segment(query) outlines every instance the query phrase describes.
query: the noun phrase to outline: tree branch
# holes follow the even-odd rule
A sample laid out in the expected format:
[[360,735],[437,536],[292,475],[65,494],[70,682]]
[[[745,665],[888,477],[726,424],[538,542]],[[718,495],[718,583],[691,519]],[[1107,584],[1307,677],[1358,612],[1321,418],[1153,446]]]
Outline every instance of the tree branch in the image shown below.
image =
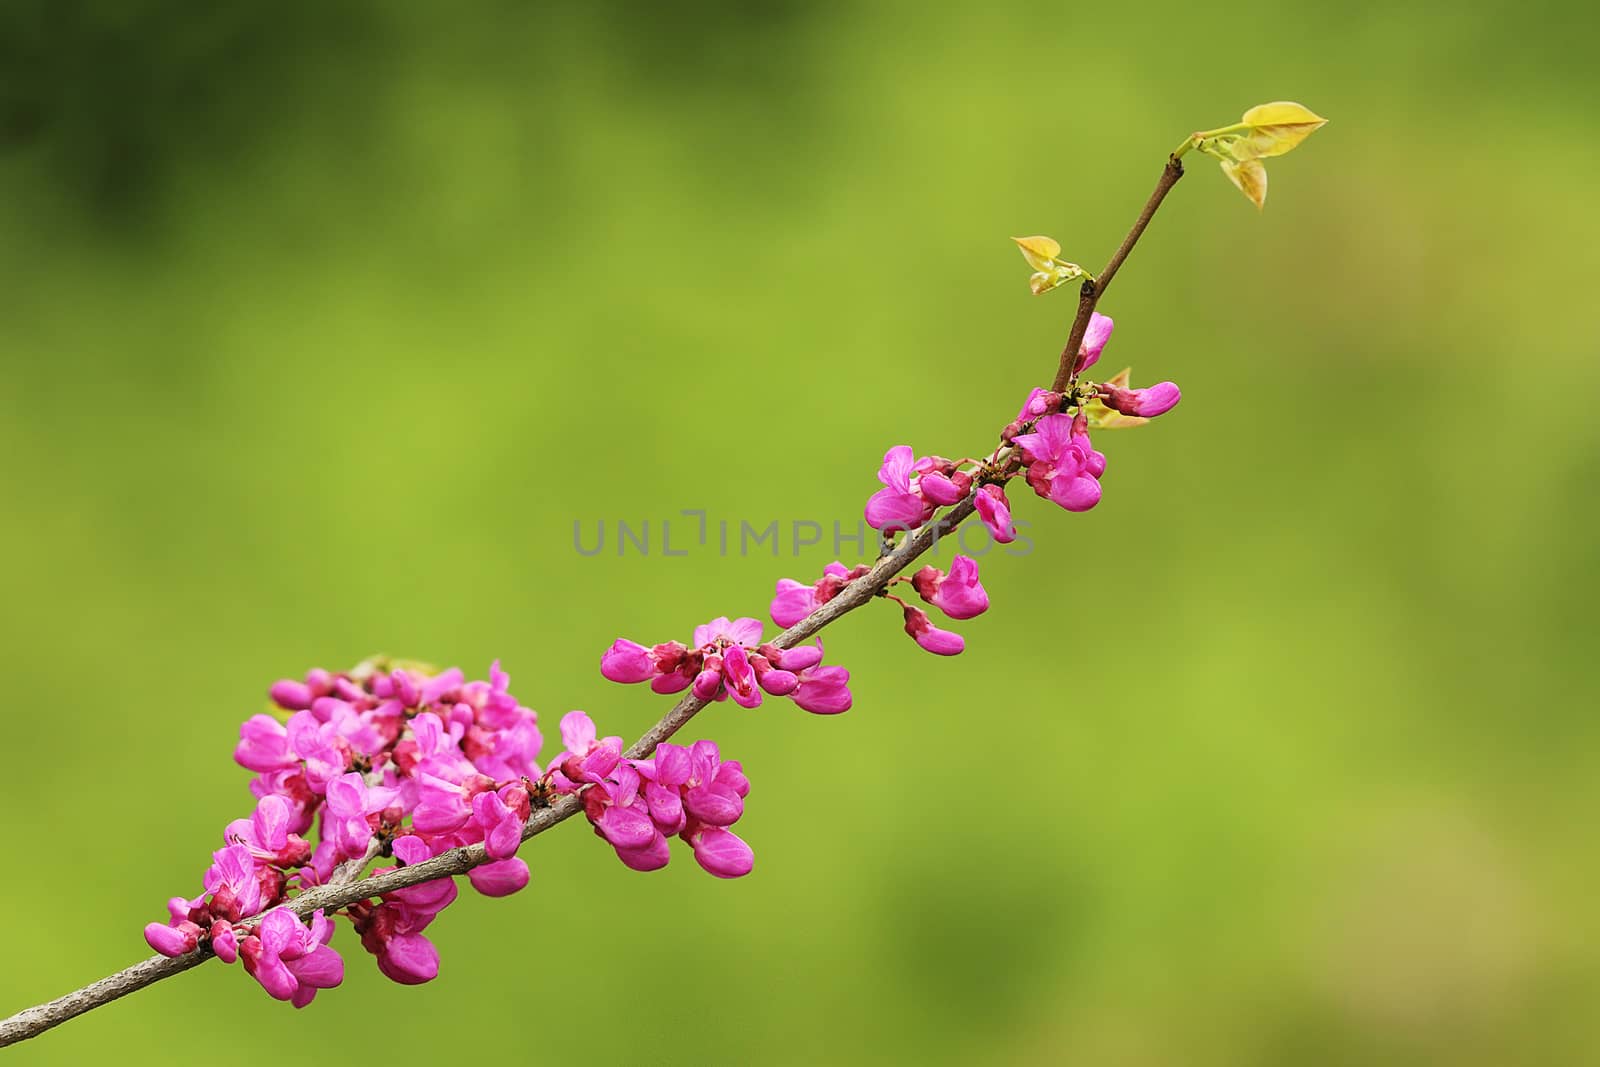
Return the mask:
[[[0,1047],[26,1040],[86,1012],[203,963],[212,956],[208,948],[200,948],[174,959],[158,955],[44,1004],[24,1010],[0,1022]],[[894,578],[975,512],[976,488],[984,479],[974,478],[974,491],[935,521],[904,537],[900,544],[879,559],[867,574],[843,587],[839,593],[771,642],[780,648],[793,647],[881,593]],[[482,843],[447,851],[424,862],[357,880],[340,881],[340,875],[359,873],[359,865],[348,873],[342,868],[329,883],[303,892],[285,905],[304,918],[319,909],[332,910],[421,883],[465,873],[490,860]],[[1070,382],[1092,311],[1184,169],[1176,157],[1171,157],[1137,221],[1096,281],[1083,283],[1078,311],[1052,390],[1060,393]],[[680,731],[708,702],[688,694],[624,753],[630,759],[648,758],[658,745]],[[533,811],[523,831],[525,841],[576,815],[584,807],[579,794],[571,794]],[[983,466],[1001,482],[1017,470],[1016,456],[1003,450]]]
[[[155,956],[47,1003],[24,1010],[0,1022],[0,1047],[26,1040],[86,1012],[203,963],[212,956],[208,949],[198,949],[178,957]],[[974,512],[975,500],[971,494],[940,518],[906,537],[895,549],[880,559],[866,575],[848,584],[834,597],[796,625],[784,631],[771,642],[782,649],[796,646],[839,618],[869,601],[902,571]],[[421,883],[465,873],[490,860],[482,843],[450,850],[421,863],[358,880],[339,881],[338,874],[328,884],[307,890],[285,904],[303,918],[320,908],[329,911]],[[678,703],[625,752],[628,759],[648,758],[658,745],[680,731],[708,702],[689,694]],[[580,796],[574,793],[533,811],[521,835],[525,841],[579,813],[583,806]]]
[[1181,161],[1174,155],[1169,157],[1160,179],[1136,222],[1099,276],[1093,280],[1087,280],[1081,285],[1078,310],[1061,357],[1060,364],[1050,391],[1062,392],[1076,376],[1078,355],[1092,314],[1119,269],[1143,233],[1167,194],[1185,173]]

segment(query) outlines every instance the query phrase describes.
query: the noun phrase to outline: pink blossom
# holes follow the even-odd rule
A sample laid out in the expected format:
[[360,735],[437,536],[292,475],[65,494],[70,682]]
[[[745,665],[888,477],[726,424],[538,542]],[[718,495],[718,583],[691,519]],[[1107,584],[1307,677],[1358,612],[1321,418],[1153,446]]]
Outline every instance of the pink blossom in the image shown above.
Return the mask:
[[809,615],[817,608],[831,600],[848,583],[864,575],[871,569],[865,564],[848,569],[838,560],[824,567],[822,577],[810,586],[788,579],[778,579],[774,597],[768,609],[775,625],[786,628],[794,625]]
[[185,920],[168,924],[152,922],[144,927],[144,936],[148,945],[159,954],[169,957],[176,957],[194,950],[203,931],[199,925],[190,921]]
[[366,784],[360,774],[352,772],[343,775],[328,784],[322,826],[324,839],[332,842],[339,857],[348,858],[364,855],[373,833],[368,817],[369,808]]
[[269,696],[280,708],[291,711],[303,710],[309,707],[315,695],[309,686],[301,682],[285,679],[275,683],[270,687]]
[[911,584],[921,598],[938,608],[951,619],[962,620],[973,618],[987,610],[989,603],[987,594],[979,580],[977,562],[969,557],[957,554],[953,560],[949,574],[931,566],[922,567],[911,579]]
[[972,478],[970,474],[958,470],[949,473],[935,469],[921,474],[918,480],[918,491],[931,504],[938,506],[950,506],[965,498],[971,488]]
[[[234,758],[257,775],[249,786],[257,801],[253,815],[227,825],[224,848],[214,853],[200,897],[168,901],[169,922],[150,924],[144,936],[156,950],[175,955],[208,945],[225,962],[239,959],[273,996],[301,1005],[342,977],[342,960],[326,946],[332,925],[319,914],[308,931],[282,905],[299,892],[327,882],[342,861],[362,858],[380,832],[402,864],[415,864],[447,849],[482,841],[491,858],[468,876],[478,891],[499,897],[526,886],[530,872],[514,854],[532,806],[527,783],[540,778],[537,760],[543,743],[535,715],[508,692],[509,678],[495,662],[486,681],[469,681],[455,668],[433,675],[416,668],[363,669],[345,674],[311,671],[303,682],[284,681],[272,686],[272,699],[292,713],[286,726],[263,714],[242,724]],[[428,980],[438,972],[438,952],[421,932],[458,894],[453,879],[443,878],[352,905],[346,909],[382,972],[407,984]],[[579,712],[563,724],[566,774],[556,770],[547,780],[573,789],[604,780],[620,763],[621,738],[596,739],[592,723]],[[676,667],[670,645],[648,650],[653,663]],[[314,851],[301,835],[319,823],[319,842]]]
[[270,772],[298,766],[299,758],[289,750],[287,730],[275,719],[263,713],[251,717],[240,727],[240,740],[234,752],[235,761],[247,769],[258,772]]
[[637,643],[618,638],[602,656],[601,665],[602,676],[612,681],[622,683],[636,683],[648,680],[658,673],[649,649]]
[[748,874],[753,868],[753,853],[749,846],[733,832],[718,826],[699,826],[684,835],[692,846],[695,858],[703,869],[719,878],[737,878]]
[[964,650],[964,640],[960,635],[934,627],[927,614],[920,609],[908,605],[904,607],[905,631],[925,650],[938,655],[949,656],[958,654]]
[[1084,418],[1059,414],[1046,416],[1038,420],[1033,433],[1016,436],[1015,443],[1022,448],[1027,467],[1027,481],[1039,495],[1070,511],[1087,511],[1098,503],[1101,493],[1099,478],[1105,468],[1105,457],[1091,447]]
[[1016,539],[1017,532],[1012,521],[1008,500],[1002,486],[993,483],[983,485],[975,497],[976,510],[980,519],[988,529],[997,543],[1010,543]]
[[[514,855],[521,842],[521,832],[527,817],[528,797],[525,789],[519,785],[507,785],[499,792],[483,792],[472,798],[472,820],[482,834],[487,853],[496,860],[507,859]],[[505,799],[511,799],[521,810],[507,804]]]
[[892,447],[885,455],[877,477],[885,486],[870,498],[865,509],[866,522],[875,529],[915,529],[932,516],[933,506],[911,487],[911,478],[915,471],[916,458],[910,446],[900,445]]
[[1124,414],[1147,418],[1153,418],[1165,413],[1175,406],[1181,398],[1181,393],[1177,385],[1169,381],[1141,389],[1125,389],[1107,384],[1099,385],[1099,396],[1107,406]]
[[[747,617],[733,619],[723,616],[695,628],[692,649],[681,645],[657,646],[649,654],[657,659],[657,667],[670,669],[671,673],[656,676],[651,688],[667,693],[691,686],[695,698],[705,701],[732,699],[743,707],[754,708],[762,704],[763,694],[793,698],[802,684],[798,673],[802,660],[810,664],[807,652],[794,656],[761,641],[763,626],[759,619]],[[779,619],[803,617],[817,604],[832,598],[845,584],[871,569],[864,565],[851,570],[836,562],[825,569],[824,577],[809,589],[796,582],[779,582],[772,610]],[[638,655],[643,646],[619,640],[606,655],[619,664]],[[639,671],[618,669],[611,671],[615,678],[636,677]],[[677,680],[669,689],[657,685],[667,676]],[[602,658],[602,674],[607,671],[607,657]],[[561,767],[566,778],[573,777]],[[656,655],[667,649],[664,658]],[[558,790],[567,787],[558,781]]]
[[1114,319],[1094,311],[1087,327],[1080,349],[1074,372],[1080,373],[1092,366],[1098,361],[1111,336],[1114,326]]
[[242,844],[248,849],[253,861],[279,867],[291,867],[303,863],[312,851],[309,844],[297,835],[289,832],[291,806],[282,796],[266,795],[259,800],[255,811],[249,820],[236,820],[227,827],[224,834],[224,842]]
[[476,891],[485,896],[498,898],[510,895],[526,887],[530,880],[530,872],[526,862],[517,856],[479,865],[468,872],[469,881]]
[[280,907],[265,913],[255,933],[244,938],[238,949],[246,969],[275,999],[291,1001],[298,1008],[309,1004],[319,989],[337,987],[343,980],[343,960],[327,943],[332,935],[332,923],[320,909],[314,913],[309,929],[289,909]]
[[848,687],[849,671],[842,666],[816,666],[798,672],[798,684],[792,698],[798,707],[815,714],[838,714],[849,710],[852,705],[852,694]]

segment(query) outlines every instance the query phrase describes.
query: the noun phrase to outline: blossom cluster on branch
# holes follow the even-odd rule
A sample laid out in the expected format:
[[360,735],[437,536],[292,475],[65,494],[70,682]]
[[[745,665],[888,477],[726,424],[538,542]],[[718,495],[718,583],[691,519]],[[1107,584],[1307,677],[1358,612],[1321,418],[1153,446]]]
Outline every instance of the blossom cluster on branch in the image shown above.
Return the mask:
[[[249,788],[258,799],[252,816],[229,823],[195,898],[171,898],[168,922],[147,925],[145,940],[162,955],[178,956],[203,946],[226,963],[239,961],[271,996],[302,1006],[343,979],[344,960],[331,946],[333,918],[317,910],[304,922],[288,906],[300,892],[359,874],[369,860],[382,856],[413,866],[451,849],[482,842],[489,859],[468,872],[470,885],[485,896],[504,897],[527,886],[530,870],[517,853],[530,812],[550,795],[582,791],[594,825],[630,866],[647,871],[667,863],[666,834],[682,836],[706,870],[725,878],[750,870],[750,849],[726,828],[738,820],[749,785],[736,761],[723,761],[712,741],[657,753],[655,760],[623,760],[620,737],[596,741],[596,727],[584,712],[569,713],[560,724],[565,749],[542,771],[538,762],[543,743],[536,714],[509,693],[509,677],[494,663],[488,681],[467,681],[461,671],[368,663],[346,674],[314,669],[304,680],[274,683],[269,696],[287,718],[259,713],[242,724],[234,760],[257,774]],[[439,954],[424,930],[457,896],[454,880],[441,878],[341,908],[383,975],[403,984],[426,983],[439,973]]]
[[[581,810],[626,866],[646,872],[666,865],[674,835],[688,845],[700,866],[717,877],[738,878],[753,868],[752,849],[730,829],[742,817],[750,786],[742,766],[708,740],[679,746],[665,741],[708,702],[729,700],[752,709],[772,695],[818,715],[851,709],[850,672],[823,660],[821,641],[801,645],[834,618],[877,597],[900,605],[905,632],[923,649],[942,656],[961,653],[966,641],[890,590],[900,583],[949,620],[971,620],[990,606],[975,559],[957,554],[949,567],[900,573],[937,543],[938,533],[975,513],[1000,544],[1016,539],[1006,487],[1019,476],[1037,495],[1072,513],[1098,505],[1107,462],[1089,432],[1141,425],[1175,407],[1182,395],[1172,382],[1134,389],[1127,369],[1098,383],[1080,377],[1100,360],[1115,323],[1094,308],[1165,197],[1184,173],[1181,157],[1193,150],[1217,159],[1225,175],[1259,208],[1267,196],[1264,160],[1285,155],[1327,121],[1299,104],[1281,101],[1249,109],[1237,123],[1191,134],[1171,155],[1138,220],[1098,278],[1062,257],[1059,242],[1044,236],[1013,238],[1032,269],[1028,287],[1038,295],[1078,281],[1080,306],[1051,387],[1033,389],[989,456],[955,461],[897,444],[885,453],[865,516],[884,539],[878,564],[849,567],[835,561],[813,582],[779,579],[768,610],[784,633],[765,641],[760,619],[720,617],[694,630],[692,645],[616,640],[600,657],[603,678],[683,697],[631,750],[576,711],[561,720],[563,751],[541,769],[538,716],[513,698],[497,662],[486,681],[467,681],[461,672],[373,660],[345,674],[317,670],[270,687],[280,715],[257,714],[243,724],[234,759],[253,773],[254,811],[228,825],[196,896],[171,898],[168,921],[148,924],[144,938],[162,956],[0,1022],[0,1046],[22,1040],[212,956],[242,966],[273,997],[303,1006],[344,979],[344,959],[331,946],[335,915],[344,914],[384,975],[405,985],[427,982],[439,972],[439,955],[425,931],[458,894],[450,874],[465,871],[473,888],[486,896],[508,896],[529,884],[529,868],[516,854],[522,839]],[[381,857],[395,860],[380,883],[362,880],[365,865]],[[353,901],[330,912],[314,905]]]

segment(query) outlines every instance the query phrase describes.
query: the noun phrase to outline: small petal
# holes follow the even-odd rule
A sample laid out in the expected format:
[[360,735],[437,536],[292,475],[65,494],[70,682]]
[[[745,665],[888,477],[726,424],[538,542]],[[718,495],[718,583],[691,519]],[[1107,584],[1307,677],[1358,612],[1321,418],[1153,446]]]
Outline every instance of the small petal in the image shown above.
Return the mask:
[[696,834],[691,842],[696,860],[708,873],[721,878],[737,878],[748,874],[753,868],[753,852],[743,840],[730,831],[712,826]]
[[474,889],[484,896],[501,897],[515,893],[525,887],[530,879],[530,870],[521,858],[513,857],[494,862],[486,863],[473,868],[468,873],[468,878]]
[[634,642],[618,638],[602,656],[601,669],[602,676],[613,682],[628,684],[646,681],[656,674],[655,665],[649,649]]

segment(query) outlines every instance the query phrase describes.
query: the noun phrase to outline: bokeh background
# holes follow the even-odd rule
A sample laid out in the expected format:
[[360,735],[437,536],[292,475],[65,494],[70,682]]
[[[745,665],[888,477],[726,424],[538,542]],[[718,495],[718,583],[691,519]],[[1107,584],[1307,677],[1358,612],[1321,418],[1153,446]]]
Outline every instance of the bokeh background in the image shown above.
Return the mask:
[[856,709],[839,719],[717,706],[694,725],[747,763],[757,872],[741,883],[711,880],[682,852],[663,873],[631,874],[579,824],[530,845],[531,889],[502,902],[468,895],[433,927],[446,969],[429,987],[383,981],[345,929],[346,986],[298,1014],[219,965],[169,981],[12,1051],[7,1063],[262,1063],[399,1052],[420,1063],[480,1053],[669,1063],[1546,1064],[1599,1063],[1596,817],[1597,370],[1593,11],[1569,4],[885,5],[818,3],[339,5],[9,2],[0,15],[0,535],[5,663],[0,1012],[51,997],[146,955],[139,928],[193,889],[225,822],[250,806],[231,743],[273,679],[386,651],[482,671],[498,656],[548,727],[574,706],[632,738],[666,702],[597,677],[598,654],[616,635],[663,641],[716,614],[762,614],[775,577],[815,575],[832,545],[746,557],[576,554],[573,523],[659,520],[698,507],[718,521],[854,520],[887,445],[959,455],[983,448],[1029,387],[1048,379],[1074,307],[1070,294],[1031,298],[1010,234],[1049,232],[1092,268],[1105,262],[1181,137],[1269,99],[1297,98],[1333,121],[1271,170],[1271,199],[1259,216],[1203,158],[1173,194],[1102,308],[1119,322],[1105,365],[1182,383],[1185,403],[1152,428],[1100,440],[1111,461],[1102,506],[1076,517],[1015,494],[1035,549],[983,565],[994,604],[955,661],[923,655],[872,605],[829,632],[829,657],[852,667]]

